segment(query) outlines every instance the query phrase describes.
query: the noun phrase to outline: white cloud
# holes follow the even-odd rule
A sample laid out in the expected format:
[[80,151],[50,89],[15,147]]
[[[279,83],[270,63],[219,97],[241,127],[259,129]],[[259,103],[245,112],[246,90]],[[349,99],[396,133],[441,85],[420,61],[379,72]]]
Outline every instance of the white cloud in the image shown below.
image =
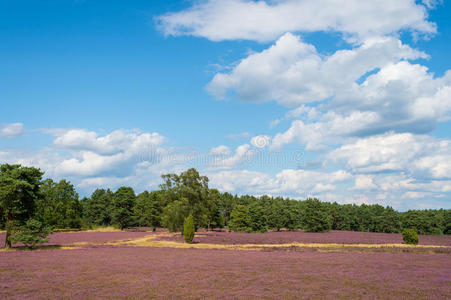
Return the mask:
[[230,148],[224,145],[219,145],[221,146],[214,147],[211,149],[209,153],[212,155],[230,155],[231,153],[231,152]]
[[85,129],[72,129],[65,132],[54,140],[54,145],[67,150],[76,150],[91,151],[100,154],[113,154],[124,151],[147,150],[149,151],[163,143],[165,139],[164,137],[157,133],[141,133],[137,130],[133,131],[116,130],[102,137],[98,137],[96,132],[84,130]]
[[355,177],[355,182],[354,189],[359,190],[367,190],[374,189],[377,187],[373,182],[373,178],[372,176],[364,175],[359,175]]
[[[220,98],[225,97],[228,91],[232,91],[241,100],[261,102],[273,99],[282,105],[298,107],[288,112],[283,118],[272,121],[271,126],[275,126],[283,120],[298,118],[287,131],[275,135],[271,145],[271,149],[280,149],[286,144],[296,142],[306,146],[308,151],[327,150],[330,145],[339,144],[348,137],[373,135],[390,131],[401,132],[426,133],[434,129],[436,123],[451,120],[451,71],[445,73],[444,77],[436,78],[426,67],[406,61],[421,58],[428,58],[426,54],[411,48],[392,37],[375,37],[364,40],[362,44],[350,50],[339,50],[329,56],[320,55],[312,45],[306,44],[295,35],[287,33],[272,46],[262,52],[250,54],[228,73],[217,73],[206,89]],[[328,101],[313,107],[307,106],[319,101]]]
[[418,178],[428,178],[436,179],[451,178],[451,140],[446,139],[441,140],[425,135],[415,135],[408,133],[402,134],[388,134],[361,139],[353,143],[344,145],[332,151],[328,154],[328,158],[333,161],[343,164],[345,168],[354,172],[374,173],[381,172],[406,172],[414,175]]
[[[249,163],[255,155],[255,151],[252,151],[249,144],[244,144],[239,146],[238,146],[233,154],[229,152],[222,153],[219,155],[217,154],[213,156],[213,160],[211,164],[214,168],[225,169],[230,169],[243,164]],[[212,153],[212,151],[216,152],[219,150],[216,148],[214,148],[209,151]],[[225,148],[220,150],[226,150]]]
[[22,123],[13,123],[9,124],[0,124],[0,138],[4,138],[8,139],[17,137],[23,134],[24,132],[24,127]]
[[260,135],[252,137],[250,142],[254,147],[262,149],[268,147],[270,144],[271,137],[267,135]]
[[321,193],[327,191],[335,190],[334,184],[342,182],[351,178],[350,174],[342,170],[329,173],[303,170],[284,169],[272,177],[263,172],[256,172],[245,170],[233,170],[216,172],[209,174],[213,186],[218,187],[222,190],[232,192],[242,191],[260,194],[283,195],[297,195],[302,197],[306,197],[315,193]]
[[391,37],[365,39],[363,44],[351,50],[340,50],[330,56],[322,57],[313,45],[305,43],[297,36],[286,32],[272,47],[261,52],[251,54],[240,62],[230,73],[220,73],[216,75],[207,87],[208,91],[219,98],[225,98],[227,91],[233,90],[241,100],[259,102],[271,100],[275,100],[284,105],[291,106],[324,100],[342,90],[348,89],[365,73],[376,68],[381,68],[391,62],[406,59],[427,58],[425,54],[402,44],[399,40]]
[[[183,11],[165,14],[156,18],[157,23],[161,31],[166,35],[178,36],[183,35],[189,35],[206,38],[214,41],[244,39],[260,41],[273,41],[286,32],[301,32],[332,31],[344,33],[346,37],[351,37],[355,39],[392,34],[402,30],[412,31],[418,33],[432,34],[436,32],[435,24],[427,21],[427,11],[425,6],[417,4],[411,0],[386,0],[370,1],[348,0],[322,0],[318,1],[290,0],[251,1],[247,0],[206,0],[195,4],[191,7]],[[427,7],[432,8],[435,1],[425,1]]]

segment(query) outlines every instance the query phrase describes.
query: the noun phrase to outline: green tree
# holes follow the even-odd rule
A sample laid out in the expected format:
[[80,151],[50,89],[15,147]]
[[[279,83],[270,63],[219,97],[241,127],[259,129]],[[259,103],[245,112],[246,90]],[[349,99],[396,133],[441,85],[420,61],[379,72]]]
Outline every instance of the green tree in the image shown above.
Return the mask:
[[226,226],[227,226],[230,219],[231,212],[232,212],[238,201],[238,197],[236,195],[234,196],[227,192],[220,195],[219,204],[219,208],[223,216],[224,224]]
[[133,209],[135,205],[135,193],[131,187],[121,187],[113,194],[113,211],[112,215],[113,219],[113,223],[119,225],[120,229],[122,230],[135,224],[135,219]]
[[37,201],[37,214],[41,221],[55,228],[81,228],[83,210],[82,205],[78,198],[78,194],[72,184],[64,179],[59,182],[56,182],[51,179],[47,179],[43,183],[41,187],[42,198]]
[[209,189],[206,203],[207,211],[207,227],[208,229],[215,228],[220,228],[224,227],[224,220],[222,212],[220,207],[220,202],[221,196],[220,192],[216,189]]
[[194,238],[195,233],[194,220],[193,216],[190,214],[184,221],[184,228],[183,232],[185,241],[190,244],[191,244]]
[[44,243],[49,240],[48,235],[52,232],[51,228],[46,226],[41,222],[37,220],[33,219],[29,219],[24,225],[14,228],[11,237],[11,241],[14,243],[20,242],[30,249],[32,249],[38,244]]
[[444,229],[443,227],[444,225],[443,215],[437,210],[410,210],[402,214],[402,224],[403,228],[409,228],[414,229],[420,234],[442,234]]
[[106,226],[110,225],[112,221],[113,199],[114,194],[109,188],[108,190],[102,189],[97,189],[92,193],[91,197],[86,199],[84,211],[84,215],[88,223],[92,225],[102,226]]
[[178,175],[176,174],[167,174],[162,176],[164,183],[160,185],[165,194],[165,196],[170,202],[179,201],[184,204],[175,206],[178,207],[188,208],[177,213],[180,214],[184,214],[183,219],[192,213],[194,220],[196,229],[200,227],[208,228],[208,227],[211,222],[211,212],[214,211],[210,202],[213,198],[210,195],[210,191],[208,187],[208,178],[205,176],[200,176],[197,170],[192,168]]
[[39,190],[42,180],[43,172],[36,168],[32,167],[24,167],[20,165],[14,165],[4,164],[0,166],[0,206],[5,222],[6,235],[5,242],[5,247],[11,247],[11,234],[14,227],[23,225],[34,215],[36,202],[41,196]]
[[183,223],[186,215],[188,215],[189,210],[185,201],[180,200],[176,200],[165,207],[163,211],[162,220],[162,225],[172,232],[176,232],[180,231],[183,235]]
[[252,230],[248,207],[244,205],[237,205],[232,211],[228,227],[230,231],[231,230],[239,232],[251,232]]
[[268,227],[274,229],[278,231],[282,228],[284,228],[288,221],[288,216],[285,204],[283,199],[279,197],[273,199],[269,202],[269,206],[267,210],[269,212],[267,213],[268,219]]
[[316,198],[310,198],[302,202],[303,210],[302,215],[303,213],[303,229],[308,232],[324,232],[330,230],[332,225],[332,219],[328,212],[327,207]]
[[149,193],[148,191],[144,191],[143,193],[139,194],[136,198],[136,203],[134,209],[135,216],[137,217],[137,224],[140,226],[150,226],[154,230],[160,225],[161,221],[161,211],[160,202],[158,198],[160,193],[158,192],[153,192]]
[[266,232],[267,230],[267,217],[265,213],[265,209],[261,200],[256,200],[249,205],[248,210],[250,223],[250,227],[253,232]]

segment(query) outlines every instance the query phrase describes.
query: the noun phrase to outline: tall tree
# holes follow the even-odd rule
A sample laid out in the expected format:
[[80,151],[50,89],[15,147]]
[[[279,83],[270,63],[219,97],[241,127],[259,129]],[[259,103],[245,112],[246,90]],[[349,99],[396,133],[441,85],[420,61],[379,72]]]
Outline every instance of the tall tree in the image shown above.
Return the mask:
[[308,232],[322,232],[330,230],[332,226],[332,219],[328,212],[327,207],[316,198],[310,198],[302,202],[303,206],[303,229]]
[[113,223],[118,224],[121,230],[122,230],[135,224],[135,217],[133,211],[135,204],[136,199],[134,191],[131,187],[121,187],[113,194]]
[[208,178],[205,176],[200,176],[197,170],[192,168],[178,175],[176,174],[170,174],[162,175],[164,182],[161,186],[162,190],[165,192],[167,199],[171,199],[171,201],[180,201],[184,205],[177,205],[177,207],[185,207],[188,209],[183,212],[183,221],[191,213],[193,216],[196,229],[200,227],[208,227],[209,217],[209,197]]
[[241,232],[251,232],[252,228],[251,219],[249,215],[249,210],[247,206],[243,205],[238,205],[233,209],[228,225],[228,229],[231,230]]
[[137,225],[142,226],[150,226],[154,230],[160,225],[161,221],[161,208],[159,198],[161,194],[160,190],[149,193],[148,191],[145,191],[136,197],[136,203],[134,209],[134,213],[137,218]]
[[46,179],[41,186],[41,191],[43,196],[37,203],[37,215],[44,223],[55,228],[81,228],[82,224],[82,216],[83,210],[82,205],[78,198],[78,194],[72,184],[64,179],[59,182],[56,182],[51,179]]
[[41,196],[39,189],[42,182],[42,177],[44,173],[38,169],[33,167],[24,167],[20,165],[14,165],[4,164],[0,166],[0,205],[1,211],[4,216],[6,233],[5,243],[5,247],[11,247],[11,233],[15,226],[24,225],[28,219],[32,217],[35,211],[35,206],[36,202]]
[[89,224],[100,226],[107,226],[111,224],[112,220],[113,198],[113,193],[109,188],[108,190],[102,189],[96,189],[92,194],[90,198],[86,199],[84,214],[86,219]]

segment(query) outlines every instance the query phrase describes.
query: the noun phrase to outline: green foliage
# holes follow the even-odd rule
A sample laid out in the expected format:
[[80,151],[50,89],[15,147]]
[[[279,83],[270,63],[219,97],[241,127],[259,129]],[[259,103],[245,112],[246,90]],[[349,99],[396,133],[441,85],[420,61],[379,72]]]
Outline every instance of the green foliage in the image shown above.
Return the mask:
[[440,210],[410,210],[402,214],[402,227],[415,229],[419,234],[442,234],[446,226],[444,223],[444,217]]
[[326,204],[321,203],[318,199],[314,198],[310,198],[302,202],[303,206],[303,229],[308,232],[324,232],[330,230],[332,225],[332,219],[327,210]]
[[33,219],[29,219],[24,225],[14,228],[11,237],[11,241],[14,243],[20,242],[26,246],[30,249],[32,249],[38,244],[44,243],[48,241],[48,236],[51,232],[51,228],[44,226],[44,224],[37,220]]
[[442,209],[440,210],[443,216],[443,229],[444,227],[443,233],[446,234],[451,234],[451,210],[444,210]]
[[186,205],[183,201],[176,200],[165,207],[163,211],[162,220],[162,225],[172,232],[178,232],[178,231],[182,232],[184,220],[188,214],[188,209]]
[[267,230],[267,218],[265,213],[265,209],[262,202],[260,201],[253,201],[249,206],[248,212],[249,210],[250,227],[253,232],[266,232]]
[[416,231],[413,229],[404,229],[402,233],[403,239],[405,243],[410,244],[417,245],[419,241],[418,235]]
[[136,199],[136,203],[134,209],[134,213],[137,219],[137,226],[149,226],[155,228],[161,225],[161,215],[162,211],[160,203],[160,198],[162,193],[158,191],[149,193],[150,192],[145,191],[138,195]]
[[184,227],[183,231],[185,242],[191,244],[194,238],[195,232],[194,219],[191,213],[184,221]]
[[39,169],[31,167],[23,167],[19,165],[14,165],[4,164],[0,166],[0,212],[2,213],[6,231],[5,247],[11,247],[11,241],[10,237],[14,226],[20,226],[25,224],[27,220],[31,218],[34,214],[36,209],[36,201],[41,198],[40,187],[43,174]]
[[228,227],[230,229],[229,230],[241,232],[251,232],[252,230],[251,219],[250,219],[248,207],[244,205],[237,205],[232,211]]
[[164,182],[161,187],[165,194],[165,196],[170,202],[179,201],[183,203],[183,205],[177,205],[180,207],[185,207],[188,209],[180,212],[178,214],[184,213],[183,218],[187,217],[190,212],[193,215],[196,228],[202,227],[207,228],[211,222],[211,212],[210,207],[214,205],[210,202],[214,200],[210,196],[210,190],[208,187],[208,178],[205,176],[200,176],[196,169],[193,168],[183,172],[179,175],[175,174],[167,174],[162,176]]
[[112,221],[113,201],[113,193],[109,188],[108,190],[102,189],[96,189],[92,194],[90,198],[87,198],[84,204],[84,216],[86,220],[90,225],[101,226],[106,226],[111,225]]
[[308,231],[346,230],[374,232],[401,232],[401,228],[413,228],[420,234],[451,234],[451,210],[412,210],[400,213],[391,208],[378,205],[363,205],[329,203],[311,199],[300,201],[286,198],[263,196],[258,198],[250,195],[238,196],[208,188],[208,178],[200,175],[195,169],[190,169],[180,174],[167,174],[162,176],[163,182],[159,191],[144,192],[135,197],[133,189],[123,187],[114,193],[110,190],[98,189],[88,198],[84,198],[80,201],[73,185],[65,179],[55,183],[52,179],[42,180],[42,173],[39,169],[6,164],[0,166],[0,228],[7,230],[6,246],[10,246],[10,236],[14,226],[23,226],[28,219],[33,218],[43,223],[59,229],[78,228],[85,226],[101,226],[116,225],[123,229],[132,226],[166,227],[170,230],[182,232],[185,218],[192,214],[195,228],[211,229],[226,226],[232,230],[248,232],[263,232],[267,230],[279,230],[283,228],[291,230],[302,228]]
[[135,217],[133,211],[135,204],[135,193],[131,187],[121,187],[113,194],[113,211],[112,215],[113,219],[113,223],[119,226],[121,230],[131,226],[135,225]]
[[43,183],[41,187],[42,198],[37,201],[37,214],[42,222],[55,228],[81,228],[82,222],[82,212],[83,210],[81,202],[78,200],[78,196],[73,185],[69,182],[65,180],[61,180],[60,182],[55,182],[51,179],[47,179]]

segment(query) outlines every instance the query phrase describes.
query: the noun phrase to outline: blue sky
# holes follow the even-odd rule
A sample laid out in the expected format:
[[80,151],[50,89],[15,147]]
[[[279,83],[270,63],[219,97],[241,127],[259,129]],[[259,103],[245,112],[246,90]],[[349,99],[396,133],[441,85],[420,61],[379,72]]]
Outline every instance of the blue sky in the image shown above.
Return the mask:
[[195,167],[209,176],[211,186],[233,193],[282,195],[301,199],[310,196],[342,203],[379,203],[401,209],[451,207],[451,71],[451,27],[449,3],[433,1],[373,1],[365,5],[360,1],[311,1],[291,0],[275,1],[221,0],[189,1],[96,1],[92,0],[26,1],[0,1],[0,162],[39,166],[49,177],[70,179],[83,196],[98,187],[132,186],[138,191],[158,188],[161,174]]

